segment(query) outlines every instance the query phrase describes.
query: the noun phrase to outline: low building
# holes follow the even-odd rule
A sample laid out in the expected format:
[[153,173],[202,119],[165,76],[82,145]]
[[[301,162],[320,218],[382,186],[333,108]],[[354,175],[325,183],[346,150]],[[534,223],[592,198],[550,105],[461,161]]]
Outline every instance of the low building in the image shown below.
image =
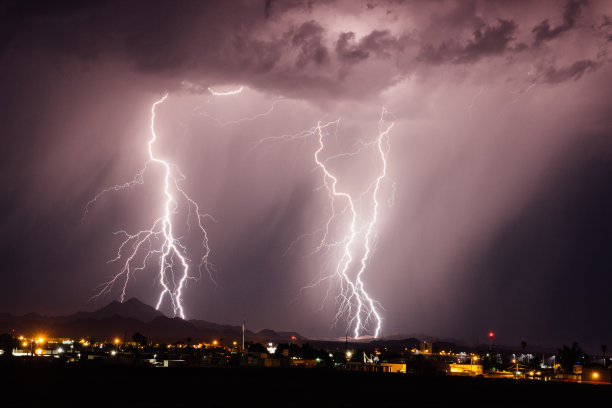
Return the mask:
[[581,380],[584,382],[609,383],[611,383],[611,374],[610,369],[604,367],[600,365],[595,365],[591,366],[582,366]]
[[317,367],[318,363],[317,360],[313,359],[308,359],[294,358],[292,359],[291,360],[291,366],[298,367],[308,368],[312,368]]
[[483,375],[483,366],[479,364],[470,364],[450,363],[449,365],[448,374],[453,375],[475,376],[479,375]]
[[352,362],[348,362],[347,365],[347,370],[351,371],[368,372],[378,372],[401,373],[406,373],[406,364],[396,363],[372,363]]

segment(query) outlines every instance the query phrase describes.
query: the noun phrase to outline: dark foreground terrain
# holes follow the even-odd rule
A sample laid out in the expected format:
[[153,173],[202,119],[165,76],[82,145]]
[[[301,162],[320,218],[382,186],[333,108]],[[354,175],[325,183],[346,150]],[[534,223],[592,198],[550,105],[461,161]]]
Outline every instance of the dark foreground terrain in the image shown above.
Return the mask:
[[476,406],[496,407],[539,406],[584,406],[596,403],[606,406],[612,401],[612,386],[570,383],[439,376],[435,377],[389,374],[354,373],[324,369],[291,369],[246,367],[240,368],[154,368],[134,366],[68,365],[11,363],[0,365],[0,407],[47,407],[51,406],[74,407],[137,407],[244,406],[400,406],[423,407]]

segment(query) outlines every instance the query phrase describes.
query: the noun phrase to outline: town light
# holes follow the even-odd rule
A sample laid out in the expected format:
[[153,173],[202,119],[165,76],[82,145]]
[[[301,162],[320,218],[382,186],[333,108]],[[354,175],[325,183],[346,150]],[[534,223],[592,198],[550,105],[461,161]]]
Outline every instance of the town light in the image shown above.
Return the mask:
[[218,342],[217,340],[213,340],[212,344],[215,346],[217,346]]
[[40,355],[38,356],[42,355],[43,351],[41,348],[37,348],[39,349],[35,349],[37,350],[35,351],[37,355]]
[[599,373],[597,372],[593,372],[592,376],[594,380],[597,380],[599,377]]
[[119,338],[115,338],[114,341],[115,344],[119,344],[120,340]]

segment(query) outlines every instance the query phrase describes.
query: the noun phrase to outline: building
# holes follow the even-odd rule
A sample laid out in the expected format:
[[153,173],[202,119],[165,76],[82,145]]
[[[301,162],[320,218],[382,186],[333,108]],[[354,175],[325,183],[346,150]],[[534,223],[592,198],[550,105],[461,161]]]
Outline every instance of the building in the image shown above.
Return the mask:
[[612,378],[610,369],[604,367],[600,365],[588,365],[588,366],[582,366],[581,381],[586,382],[607,383],[611,383]]
[[406,364],[396,363],[372,363],[352,362],[348,362],[346,367],[348,371],[371,372],[378,372],[401,373],[406,373]]
[[479,375],[483,375],[483,366],[479,364],[470,364],[450,363],[449,366],[448,374],[453,375],[475,376]]

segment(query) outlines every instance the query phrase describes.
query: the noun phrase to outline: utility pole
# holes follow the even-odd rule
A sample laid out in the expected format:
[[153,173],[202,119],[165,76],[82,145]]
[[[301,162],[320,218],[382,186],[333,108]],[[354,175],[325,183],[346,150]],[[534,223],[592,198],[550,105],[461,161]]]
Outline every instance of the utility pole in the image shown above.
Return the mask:
[[348,327],[345,335],[345,355],[346,355],[348,348]]
[[245,348],[245,322],[243,319],[242,328],[242,350],[246,349]]

